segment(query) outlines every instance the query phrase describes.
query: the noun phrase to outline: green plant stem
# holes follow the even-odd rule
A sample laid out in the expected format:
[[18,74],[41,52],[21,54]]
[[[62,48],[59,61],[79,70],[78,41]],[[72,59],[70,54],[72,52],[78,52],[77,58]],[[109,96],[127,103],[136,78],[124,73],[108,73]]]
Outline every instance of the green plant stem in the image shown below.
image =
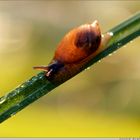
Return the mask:
[[[47,79],[44,72],[40,72],[37,76],[32,77],[32,78],[21,85],[17,88],[12,91],[6,95],[0,98],[0,122],[2,122],[8,118],[24,108],[39,98],[48,93],[55,88],[60,85],[64,82],[76,75],[77,73],[69,77],[64,79],[66,80],[55,83],[48,80]],[[127,43],[140,35],[140,13],[137,13],[137,14],[133,16],[127,20],[123,22],[109,31],[109,32],[113,33],[113,35],[111,39],[108,44],[107,43],[106,49],[101,52],[90,61],[84,65],[80,71],[78,72],[80,72],[90,66],[116,50]],[[62,74],[60,78],[63,76]]]

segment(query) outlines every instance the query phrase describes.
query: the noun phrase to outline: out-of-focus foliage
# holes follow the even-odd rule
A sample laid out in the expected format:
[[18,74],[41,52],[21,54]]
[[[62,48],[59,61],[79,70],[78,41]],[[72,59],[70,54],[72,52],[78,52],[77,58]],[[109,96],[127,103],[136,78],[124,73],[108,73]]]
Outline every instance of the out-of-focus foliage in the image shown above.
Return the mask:
[[[111,56],[104,59],[86,71],[78,75],[59,87],[49,94],[22,111],[2,124],[0,127],[0,137],[14,137],[19,136],[24,137],[28,137],[32,136],[37,137],[50,137],[67,136],[71,137],[86,136],[98,136],[102,137],[111,136],[139,136],[140,132],[140,92],[140,88],[139,84],[140,80],[140,75],[139,70],[140,66],[139,62],[140,56],[139,49],[140,39],[138,38],[121,49]],[[65,33],[74,27],[84,23],[91,22],[96,19],[100,22],[102,33],[113,27],[136,12],[140,10],[140,2],[138,1],[88,1],[75,1],[71,2],[57,1],[40,1],[29,2],[27,1],[0,1],[0,63],[1,67],[0,72],[0,96],[14,88],[19,84],[38,72],[32,69],[32,67],[38,65],[47,65],[54,54],[55,48]]]

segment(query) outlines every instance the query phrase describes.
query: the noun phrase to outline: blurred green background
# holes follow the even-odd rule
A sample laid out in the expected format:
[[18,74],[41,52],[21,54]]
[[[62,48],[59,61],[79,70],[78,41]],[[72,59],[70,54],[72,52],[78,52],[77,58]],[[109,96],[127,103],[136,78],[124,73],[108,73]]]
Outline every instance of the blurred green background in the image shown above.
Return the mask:
[[[57,88],[47,95],[43,97],[20,112],[0,125],[0,137],[101,137],[136,136],[140,136],[140,62],[139,64],[140,56],[140,38],[137,38],[111,56],[109,56],[93,66],[88,70],[86,70]],[[100,22],[101,31],[105,32],[140,10],[140,1],[57,1],[0,1],[0,74],[0,97],[16,87],[27,79],[28,79],[39,72],[32,69],[33,66],[42,65],[47,65],[53,56],[56,46],[66,33],[74,27],[78,26],[85,23],[90,23],[96,19]]]

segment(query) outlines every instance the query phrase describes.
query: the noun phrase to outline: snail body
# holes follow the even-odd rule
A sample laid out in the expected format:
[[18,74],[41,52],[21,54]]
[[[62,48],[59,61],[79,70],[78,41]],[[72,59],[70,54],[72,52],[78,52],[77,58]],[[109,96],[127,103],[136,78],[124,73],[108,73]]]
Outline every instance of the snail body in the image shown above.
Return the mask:
[[66,34],[56,49],[54,56],[52,60],[48,66],[41,66],[33,67],[36,69],[40,69],[46,71],[46,76],[49,77],[54,74],[58,72],[60,68],[62,68],[66,66],[66,65],[77,64],[84,60],[85,59],[89,56],[97,52],[101,43],[101,34],[99,26],[98,21],[95,21],[91,24],[85,24],[78,27],[70,31],[70,32]]

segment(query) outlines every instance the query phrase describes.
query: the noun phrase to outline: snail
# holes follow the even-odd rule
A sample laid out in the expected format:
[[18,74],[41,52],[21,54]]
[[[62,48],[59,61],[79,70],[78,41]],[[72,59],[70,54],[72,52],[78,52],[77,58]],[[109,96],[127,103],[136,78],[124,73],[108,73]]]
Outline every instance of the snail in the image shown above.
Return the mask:
[[98,21],[96,19],[93,23],[89,24],[85,24],[73,29],[64,36],[64,37],[56,49],[54,56],[52,60],[48,66],[37,66],[33,68],[35,69],[39,69],[45,71],[46,71],[46,76],[49,77],[53,76],[56,73],[61,69],[69,65],[69,68],[75,64],[82,62],[88,58],[89,56],[97,54],[98,51],[101,45],[101,33]]

